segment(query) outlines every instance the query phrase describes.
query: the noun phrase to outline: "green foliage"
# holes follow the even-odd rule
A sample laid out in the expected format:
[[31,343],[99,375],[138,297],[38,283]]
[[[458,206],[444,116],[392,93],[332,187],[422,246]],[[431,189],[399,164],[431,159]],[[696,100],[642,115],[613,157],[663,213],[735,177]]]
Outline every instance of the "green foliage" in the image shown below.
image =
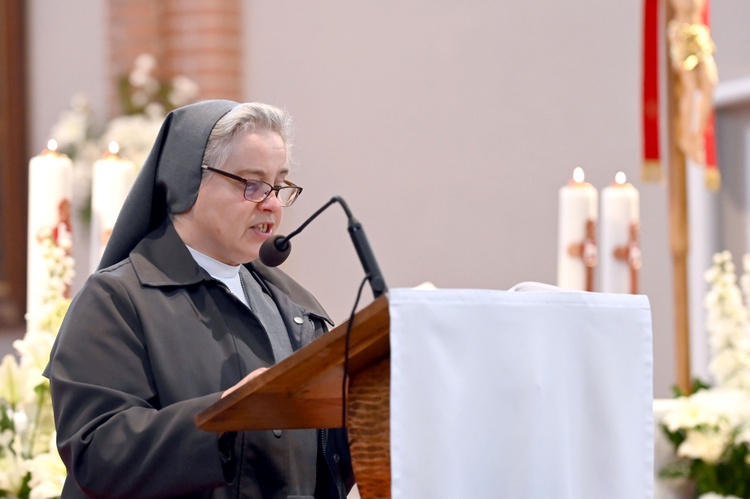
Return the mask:
[[29,499],[31,491],[30,485],[29,484],[32,477],[31,472],[28,472],[25,476],[22,484],[18,494],[18,499]]
[[710,386],[698,378],[694,378],[689,388],[687,393],[680,387],[676,385],[672,386],[671,390],[674,397],[688,396],[701,390],[709,389]]
[[9,407],[4,404],[0,404],[0,433],[6,430],[14,431],[14,426],[13,422],[8,413]]
[[730,447],[724,461],[716,464],[708,464],[701,460],[692,460],[690,473],[696,484],[696,491],[698,495],[710,492],[726,495],[732,495],[745,499],[750,499],[750,486],[748,482],[750,475],[750,466],[746,461],[748,454],[748,449],[746,445]]
[[125,115],[147,114],[147,106],[151,104],[159,104],[165,112],[169,112],[175,108],[175,104],[171,102],[170,97],[172,90],[172,84],[161,81],[156,82],[154,90],[146,96],[148,100],[141,102],[134,97],[134,93],[138,91],[130,82],[129,75],[121,75],[118,79],[117,83],[119,100],[122,107],[122,113]]
[[[710,492],[727,496],[734,496],[744,499],[750,499],[750,450],[746,443],[738,444],[733,439],[734,445],[728,445],[719,461],[715,463],[710,463],[700,459],[692,459],[682,458],[663,467],[659,472],[659,477],[667,479],[689,479],[695,483],[695,498]],[[685,441],[687,437],[687,430],[670,431],[665,425],[661,425],[662,430],[676,451]]]

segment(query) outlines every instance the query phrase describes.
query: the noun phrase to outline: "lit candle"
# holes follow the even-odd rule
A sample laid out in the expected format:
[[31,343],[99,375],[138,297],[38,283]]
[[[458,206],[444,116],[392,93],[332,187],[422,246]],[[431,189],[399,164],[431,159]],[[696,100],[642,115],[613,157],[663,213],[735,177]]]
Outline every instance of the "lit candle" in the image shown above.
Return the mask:
[[557,286],[568,289],[593,291],[593,275],[598,259],[595,233],[596,231],[598,192],[591,184],[584,181],[584,171],[580,168],[575,168],[573,175],[573,179],[559,190],[558,258],[557,279]]
[[96,270],[117,218],[127,195],[134,181],[136,174],[136,169],[134,163],[118,156],[119,146],[115,141],[109,144],[109,152],[101,159],[94,163],[92,175],[92,196],[91,207],[92,211],[91,224],[91,258],[92,272]]
[[27,318],[31,324],[40,315],[46,290],[49,285],[49,270],[44,248],[49,242],[59,247],[69,256],[72,251],[72,236],[70,215],[73,183],[73,163],[67,156],[58,152],[56,141],[50,140],[46,148],[39,155],[32,157],[29,163],[28,217],[27,228]]
[[637,293],[638,285],[637,278],[641,263],[639,239],[639,191],[631,184],[626,182],[626,178],[624,172],[618,172],[613,184],[603,189],[602,194],[601,266],[601,291],[613,293]]

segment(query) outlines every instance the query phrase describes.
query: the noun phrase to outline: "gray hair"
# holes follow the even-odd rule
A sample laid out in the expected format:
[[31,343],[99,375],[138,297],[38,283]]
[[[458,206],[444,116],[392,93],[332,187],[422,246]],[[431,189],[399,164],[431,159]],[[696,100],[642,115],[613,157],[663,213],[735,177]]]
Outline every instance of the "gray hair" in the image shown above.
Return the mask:
[[211,132],[208,140],[203,158],[203,164],[216,168],[220,168],[231,154],[233,139],[241,133],[251,133],[256,130],[268,130],[278,133],[281,137],[285,145],[287,161],[287,165],[291,164],[292,128],[292,118],[286,111],[271,105],[260,103],[242,103],[235,107],[218,120]]

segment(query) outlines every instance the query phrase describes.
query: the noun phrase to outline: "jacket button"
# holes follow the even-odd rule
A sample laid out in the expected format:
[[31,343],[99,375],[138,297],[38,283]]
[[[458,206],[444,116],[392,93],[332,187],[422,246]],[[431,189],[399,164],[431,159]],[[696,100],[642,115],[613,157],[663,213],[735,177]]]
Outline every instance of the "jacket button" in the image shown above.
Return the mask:
[[335,463],[339,463],[340,459],[340,457],[338,453],[334,453],[333,455],[333,459]]
[[275,430],[277,429],[273,430],[273,433],[276,438],[281,438],[282,434],[282,430]]
[[303,324],[303,321],[302,317],[297,316],[293,319],[295,323],[299,325]]

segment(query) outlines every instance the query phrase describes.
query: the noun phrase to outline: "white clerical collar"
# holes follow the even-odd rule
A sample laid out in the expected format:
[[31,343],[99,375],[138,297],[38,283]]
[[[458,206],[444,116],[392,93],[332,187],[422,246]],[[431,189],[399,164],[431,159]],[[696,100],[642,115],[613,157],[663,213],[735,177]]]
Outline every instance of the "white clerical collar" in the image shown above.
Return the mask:
[[213,277],[222,280],[227,280],[235,278],[238,276],[241,265],[234,266],[223,263],[188,246],[187,248],[198,265],[204,269]]
[[239,274],[241,265],[234,266],[225,264],[186,245],[189,251],[198,265],[208,272],[212,277],[223,282],[234,295],[247,306],[249,307],[248,299],[244,291]]

